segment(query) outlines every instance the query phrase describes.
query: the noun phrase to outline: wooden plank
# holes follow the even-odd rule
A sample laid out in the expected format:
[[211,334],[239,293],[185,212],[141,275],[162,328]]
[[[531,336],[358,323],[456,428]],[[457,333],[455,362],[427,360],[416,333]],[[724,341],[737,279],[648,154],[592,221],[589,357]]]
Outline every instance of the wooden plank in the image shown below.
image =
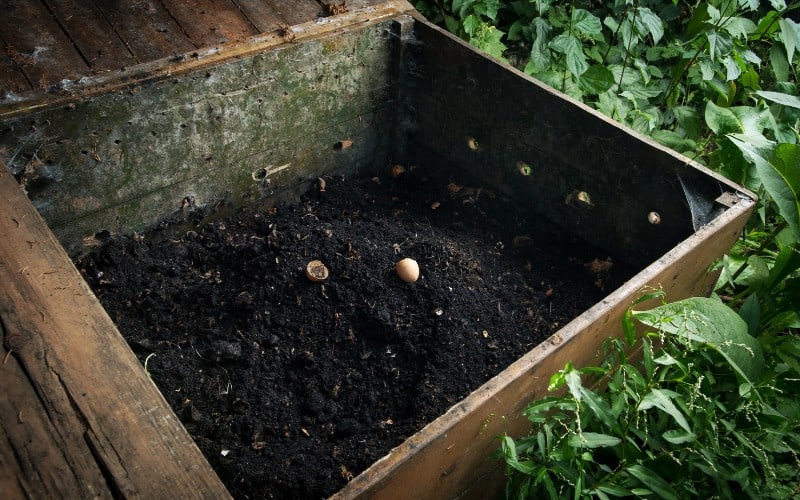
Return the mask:
[[134,59],[130,50],[120,38],[95,4],[84,0],[44,0],[50,10],[67,32],[71,40],[79,50],[94,72],[102,71],[117,70],[134,63]]
[[88,66],[42,3],[38,1],[16,0],[3,0],[0,9],[0,31],[5,47],[5,52],[22,71],[34,87],[46,88],[63,80],[73,80],[89,73]]
[[132,53],[137,63],[150,61],[188,52],[196,47],[183,32],[175,20],[170,15],[161,2],[154,0],[142,0],[135,2],[116,1],[112,2],[101,2],[98,6],[107,20],[123,40]]
[[226,43],[241,42],[250,36],[260,33],[256,27],[231,0],[171,0],[163,2],[167,9],[181,27],[192,43],[199,47],[211,47]]
[[143,369],[66,254],[5,166],[0,165],[0,276],[0,322],[3,341],[0,350],[0,386],[4,396],[0,400],[0,490],[5,498],[105,498],[132,497],[159,498],[167,494],[183,498],[230,498],[226,490]]
[[249,21],[262,33],[267,33],[276,29],[282,24],[286,24],[286,20],[277,13],[273,7],[263,0],[235,0],[238,6]]
[[291,26],[316,20],[323,12],[321,5],[317,1],[311,0],[269,0],[283,21]]
[[27,79],[20,67],[10,58],[6,51],[7,43],[0,38],[1,49],[0,47],[0,106],[6,100],[14,100],[18,94],[28,91],[32,88],[31,84]]

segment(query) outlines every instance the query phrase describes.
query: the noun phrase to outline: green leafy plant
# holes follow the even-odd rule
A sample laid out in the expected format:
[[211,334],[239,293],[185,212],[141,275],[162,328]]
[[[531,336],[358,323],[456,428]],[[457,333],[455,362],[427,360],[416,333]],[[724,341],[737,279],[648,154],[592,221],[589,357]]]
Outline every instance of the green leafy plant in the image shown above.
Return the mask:
[[[502,437],[500,454],[507,470],[507,498],[560,498],[636,496],[683,498],[730,497],[742,493],[754,498],[788,498],[800,495],[800,481],[795,474],[800,461],[796,451],[800,445],[800,415],[798,381],[800,374],[800,339],[792,335],[758,339],[748,334],[746,322],[717,298],[693,298],[644,311],[629,311],[623,324],[624,338],[608,341],[606,358],[599,366],[577,369],[569,364],[550,379],[550,390],[560,392],[532,403],[524,412],[532,424],[532,433],[522,438]],[[636,336],[634,319],[651,328],[644,336]]]

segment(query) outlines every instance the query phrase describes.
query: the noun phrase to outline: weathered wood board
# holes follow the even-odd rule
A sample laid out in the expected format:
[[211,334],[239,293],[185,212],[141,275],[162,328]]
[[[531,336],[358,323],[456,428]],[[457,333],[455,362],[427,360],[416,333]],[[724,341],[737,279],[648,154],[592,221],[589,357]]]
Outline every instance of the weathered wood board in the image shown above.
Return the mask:
[[[0,4],[0,89],[0,110],[16,108],[23,102],[32,103],[45,101],[87,86],[84,80],[109,73],[113,76],[132,67],[164,59],[185,57],[195,50],[202,52],[249,42],[253,37],[275,32],[282,27],[325,21],[323,3],[343,3],[311,0],[171,0],[128,2],[82,2],[78,0],[8,0]],[[381,11],[384,4],[398,4],[377,0],[351,0],[345,3],[349,12],[367,12],[373,7]]]
[[158,498],[169,492],[178,498],[224,498],[229,496],[212,469],[148,376],[64,251],[5,166],[0,163],[0,332],[3,341],[0,350],[0,383],[4,395],[0,400],[0,493],[3,498],[106,498],[129,497]]

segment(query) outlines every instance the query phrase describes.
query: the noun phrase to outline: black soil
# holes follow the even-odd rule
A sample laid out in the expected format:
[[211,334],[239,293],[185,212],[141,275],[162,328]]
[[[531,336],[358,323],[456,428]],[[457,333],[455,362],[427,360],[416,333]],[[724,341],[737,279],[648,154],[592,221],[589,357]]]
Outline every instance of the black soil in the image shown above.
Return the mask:
[[[197,227],[128,238],[112,237],[77,264],[151,376],[232,494],[238,498],[320,498],[334,493],[353,477],[601,298],[614,285],[604,256],[570,239],[490,191],[462,185],[457,178],[427,178],[417,169],[393,178],[326,178],[315,183],[296,205],[243,209],[226,218],[209,218]],[[413,285],[399,280],[393,264],[403,256],[418,260],[422,272]],[[312,283],[305,277],[305,265],[314,258],[323,261],[331,271],[325,283]],[[187,202],[187,216],[200,217]]]

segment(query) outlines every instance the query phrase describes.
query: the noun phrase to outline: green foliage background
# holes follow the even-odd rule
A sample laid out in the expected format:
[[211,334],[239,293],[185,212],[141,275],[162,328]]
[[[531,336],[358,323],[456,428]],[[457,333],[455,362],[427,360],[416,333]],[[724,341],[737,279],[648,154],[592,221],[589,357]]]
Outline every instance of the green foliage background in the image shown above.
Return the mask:
[[[687,2],[678,0],[420,0],[414,4],[426,17],[497,58],[758,193],[760,204],[742,239],[720,263],[722,271],[714,299],[692,299],[647,312],[631,313],[624,326],[626,341],[611,344],[604,364],[579,370],[569,365],[552,379],[552,389],[567,388],[565,394],[533,403],[527,412],[533,426],[531,435],[517,440],[504,436],[500,452],[508,467],[508,497],[658,496],[663,497],[747,496],[785,498],[799,495],[797,449],[800,444],[800,179],[800,101],[797,90],[800,65],[800,0],[715,0]],[[663,351],[655,358],[652,340],[632,338],[634,318],[647,325]],[[585,388],[580,381],[591,373],[612,381],[607,391],[597,392]],[[644,362],[628,364],[629,350],[644,347]]]

